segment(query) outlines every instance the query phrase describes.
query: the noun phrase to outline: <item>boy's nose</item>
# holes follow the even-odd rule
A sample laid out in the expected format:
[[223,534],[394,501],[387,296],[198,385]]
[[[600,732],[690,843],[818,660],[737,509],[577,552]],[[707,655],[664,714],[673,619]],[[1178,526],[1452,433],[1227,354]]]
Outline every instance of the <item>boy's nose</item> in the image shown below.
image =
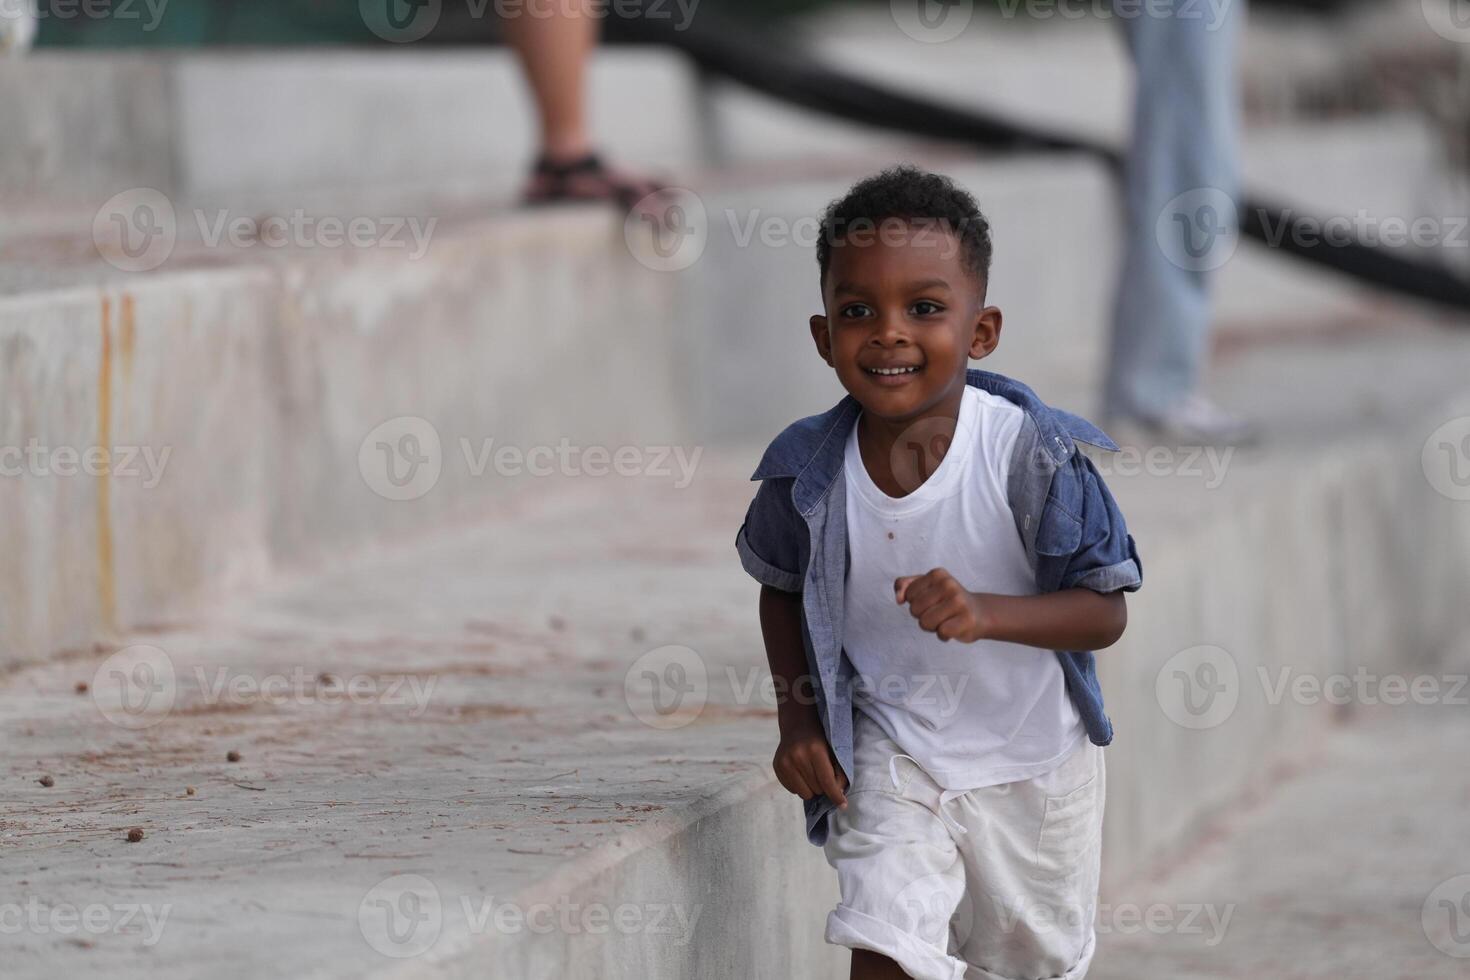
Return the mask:
[[907,329],[902,316],[895,314],[887,314],[878,316],[872,340],[885,346],[908,343]]

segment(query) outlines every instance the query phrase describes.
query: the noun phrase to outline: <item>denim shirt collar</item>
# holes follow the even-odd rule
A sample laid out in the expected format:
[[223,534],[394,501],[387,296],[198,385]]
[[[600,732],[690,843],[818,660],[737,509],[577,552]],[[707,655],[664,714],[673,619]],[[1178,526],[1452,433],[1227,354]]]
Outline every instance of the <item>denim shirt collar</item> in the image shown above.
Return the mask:
[[[849,394],[833,408],[788,429],[766,451],[751,479],[758,480],[779,477],[794,477],[793,502],[803,516],[810,516],[842,469],[846,440],[860,413],[860,404]],[[1119,447],[1097,427],[1081,417],[1046,405],[1027,385],[997,373],[970,368],[966,375],[967,384],[1004,398],[1020,406],[1036,424],[1041,444],[1058,468],[1076,452],[1077,441],[1115,452]]]

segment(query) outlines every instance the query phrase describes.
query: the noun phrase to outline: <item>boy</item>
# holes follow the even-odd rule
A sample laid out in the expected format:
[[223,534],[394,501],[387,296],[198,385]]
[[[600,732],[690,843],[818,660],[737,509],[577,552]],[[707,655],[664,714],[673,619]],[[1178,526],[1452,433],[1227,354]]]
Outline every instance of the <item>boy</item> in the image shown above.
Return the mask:
[[817,250],[825,312],[809,321],[816,348],[850,395],[830,411],[792,424],[770,445],[753,478],[762,481],[736,541],[743,565],[761,584],[760,619],[770,667],[784,698],[774,768],[782,784],[805,801],[808,835],[838,872],[841,901],[828,918],[826,941],[853,949],[851,977],[1016,980],[1084,977],[1092,955],[1104,788],[1102,747],[1112,739],[1090,651],[1115,643],[1127,623],[1123,593],[1141,586],[1141,566],[1121,514],[1078,441],[1115,451],[1117,446],[1084,419],[1045,406],[1025,385],[966,365],[993,352],[1001,335],[1002,311],[985,303],[991,248],[988,224],[969,195],[941,176],[902,166],[864,180],[825,211]]

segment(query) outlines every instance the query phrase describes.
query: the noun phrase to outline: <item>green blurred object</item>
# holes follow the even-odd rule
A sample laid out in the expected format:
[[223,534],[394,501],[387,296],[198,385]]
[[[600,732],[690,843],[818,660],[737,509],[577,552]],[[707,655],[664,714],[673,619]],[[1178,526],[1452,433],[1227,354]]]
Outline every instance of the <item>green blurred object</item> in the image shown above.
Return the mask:
[[[37,46],[58,47],[170,47],[227,45],[254,46],[361,44],[383,44],[367,27],[362,10],[364,4],[395,4],[409,16],[420,6],[440,4],[445,22],[481,21],[485,28],[468,34],[464,43],[484,43],[493,38],[496,4],[512,5],[537,0],[42,0]],[[829,6],[862,6],[885,9],[891,0],[681,0],[724,17],[764,26]],[[1359,0],[1255,0],[1277,6],[1323,11],[1353,4]],[[1012,11],[1027,0],[902,0],[906,2],[945,4],[972,2],[977,10]],[[1075,0],[1069,9],[1089,10],[1095,0]],[[669,8],[676,0],[641,0]]]
[[[493,21],[498,4],[514,4],[519,0],[43,0],[38,47],[172,47],[227,45],[251,46],[375,44],[384,43],[367,28],[361,9],[364,3],[397,4],[408,12],[425,3],[441,2],[446,20],[470,18]],[[833,0],[683,0],[724,15],[767,22],[827,5]],[[674,0],[661,0],[666,7]]]
[[263,46],[379,43],[366,26],[355,0],[116,0],[42,0],[43,11],[37,45],[48,47],[185,47],[221,45]]

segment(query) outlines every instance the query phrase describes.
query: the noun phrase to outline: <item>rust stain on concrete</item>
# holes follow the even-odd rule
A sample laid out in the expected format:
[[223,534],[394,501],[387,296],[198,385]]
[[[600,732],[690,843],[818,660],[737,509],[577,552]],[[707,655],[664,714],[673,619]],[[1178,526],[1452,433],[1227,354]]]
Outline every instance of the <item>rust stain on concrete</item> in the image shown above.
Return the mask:
[[120,346],[121,368],[125,380],[131,380],[136,342],[135,304],[134,299],[130,294],[124,293],[121,298],[120,313]]
[[98,572],[98,596],[101,625],[108,630],[115,629],[116,605],[110,498],[111,483],[110,462],[111,439],[112,375],[111,300],[104,295],[101,302],[101,339],[97,393],[97,444],[103,455],[103,466],[98,479],[96,499],[97,505],[96,523]]

